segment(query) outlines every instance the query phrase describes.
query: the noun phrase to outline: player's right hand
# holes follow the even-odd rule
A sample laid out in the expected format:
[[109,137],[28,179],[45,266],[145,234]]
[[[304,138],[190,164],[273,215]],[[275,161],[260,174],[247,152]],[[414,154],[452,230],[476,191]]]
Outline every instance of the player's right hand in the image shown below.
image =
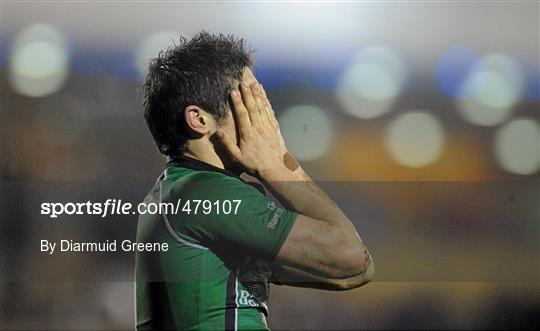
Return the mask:
[[246,82],[242,82],[239,89],[231,91],[230,95],[232,100],[233,112],[238,133],[239,141],[235,144],[233,138],[228,136],[223,130],[217,130],[216,135],[226,148],[233,160],[239,163],[249,174],[259,177],[263,177],[267,172],[280,171],[286,169],[283,158],[286,151],[279,129],[276,119],[264,92],[261,85],[256,82],[248,86]]

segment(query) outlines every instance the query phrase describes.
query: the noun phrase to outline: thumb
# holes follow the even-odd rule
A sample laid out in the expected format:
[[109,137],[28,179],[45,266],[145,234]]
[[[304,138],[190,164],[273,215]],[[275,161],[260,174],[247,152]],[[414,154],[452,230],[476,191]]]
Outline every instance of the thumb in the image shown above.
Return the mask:
[[218,139],[225,148],[232,158],[237,161],[240,161],[243,157],[240,149],[237,145],[233,143],[231,138],[223,131],[222,130],[218,130],[215,134]]

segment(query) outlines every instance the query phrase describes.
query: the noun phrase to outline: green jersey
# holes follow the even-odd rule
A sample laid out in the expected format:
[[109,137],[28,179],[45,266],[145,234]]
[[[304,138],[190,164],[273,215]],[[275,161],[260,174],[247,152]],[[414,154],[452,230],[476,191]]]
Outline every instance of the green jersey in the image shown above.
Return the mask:
[[292,227],[297,214],[280,208],[255,188],[227,171],[187,157],[177,157],[171,161],[145,200],[146,206],[168,203],[171,208],[157,213],[140,215],[137,232],[137,243],[168,243],[168,250],[160,252],[137,252],[136,257],[136,307],[137,329],[152,329],[163,330],[178,329],[223,330],[252,329],[268,329],[266,322],[269,281],[272,272],[271,263],[279,251]]

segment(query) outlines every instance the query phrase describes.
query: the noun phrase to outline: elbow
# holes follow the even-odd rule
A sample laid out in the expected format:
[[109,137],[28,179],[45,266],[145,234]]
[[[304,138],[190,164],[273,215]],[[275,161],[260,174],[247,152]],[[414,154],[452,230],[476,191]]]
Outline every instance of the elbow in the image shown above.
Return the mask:
[[356,276],[347,279],[339,280],[337,283],[337,289],[335,290],[342,291],[351,290],[365,285],[374,279],[374,267],[369,267],[364,274],[360,274]]
[[358,273],[353,276],[345,279],[339,279],[336,283],[337,287],[336,290],[343,291],[354,289],[363,286],[375,279],[375,269],[371,257],[367,252],[367,259],[362,260],[365,261],[360,263],[357,261],[356,263],[352,263],[351,269]]
[[349,278],[348,289],[359,287],[364,285],[368,283],[374,279],[375,275],[375,268],[371,256],[367,250],[363,249],[362,254],[358,254],[353,258],[355,259],[350,261],[349,269],[353,274],[353,276]]
[[355,249],[355,253],[352,254],[352,258],[350,262],[351,269],[357,276],[362,275],[367,278],[370,278],[371,281],[374,276],[374,269],[373,262],[371,256],[366,247],[362,244],[360,248]]
[[363,274],[360,274],[359,281],[356,285],[355,287],[363,286],[364,285],[374,280],[375,278],[375,268],[372,261],[370,261],[372,262],[368,265]]
[[346,249],[338,250],[339,254],[334,261],[336,261],[332,277],[338,279],[355,279],[363,282],[360,286],[374,279],[375,271],[372,259],[365,246],[363,244],[359,247],[357,246]]

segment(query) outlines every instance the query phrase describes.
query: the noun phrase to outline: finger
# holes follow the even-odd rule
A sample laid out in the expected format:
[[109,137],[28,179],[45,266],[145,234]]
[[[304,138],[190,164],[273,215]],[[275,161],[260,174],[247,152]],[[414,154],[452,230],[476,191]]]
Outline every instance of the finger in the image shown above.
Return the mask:
[[248,112],[244,104],[241,96],[239,90],[232,90],[230,94],[232,103],[234,110],[233,112],[235,116],[239,130],[240,137],[245,137],[246,132],[250,129],[251,123]]
[[258,84],[260,85],[261,92],[263,99],[267,104],[269,107],[270,105],[270,104],[265,90],[262,84]]
[[254,98],[257,108],[259,111],[259,112],[264,109],[262,108],[265,107],[264,102],[263,103],[261,92],[258,83],[252,83],[250,87],[252,91],[252,94]]
[[260,87],[260,84],[256,83],[255,83],[251,85],[252,93],[254,97],[257,106],[259,117],[260,120],[262,125],[266,126],[270,124],[267,117],[266,110],[266,105],[263,99],[262,94]]
[[276,128],[278,127],[277,121],[275,117],[275,114],[270,103],[265,90],[261,83],[260,85],[259,83],[260,87],[262,101],[265,106],[264,108],[265,110],[265,114],[269,123]]
[[277,124],[276,118],[273,110],[272,109],[272,105],[270,104],[270,100],[268,100],[268,96],[267,96],[263,86],[261,85],[260,84],[261,96],[263,100],[265,112],[269,122],[275,127]]
[[257,105],[254,97],[250,88],[244,80],[240,85],[240,89],[242,96],[243,102],[246,108],[252,125],[260,125],[260,117],[258,111]]
[[242,152],[241,151],[239,147],[234,143],[233,142],[231,138],[221,130],[216,131],[216,133],[218,139],[222,144],[225,148],[231,157],[236,161],[240,162],[243,158]]

